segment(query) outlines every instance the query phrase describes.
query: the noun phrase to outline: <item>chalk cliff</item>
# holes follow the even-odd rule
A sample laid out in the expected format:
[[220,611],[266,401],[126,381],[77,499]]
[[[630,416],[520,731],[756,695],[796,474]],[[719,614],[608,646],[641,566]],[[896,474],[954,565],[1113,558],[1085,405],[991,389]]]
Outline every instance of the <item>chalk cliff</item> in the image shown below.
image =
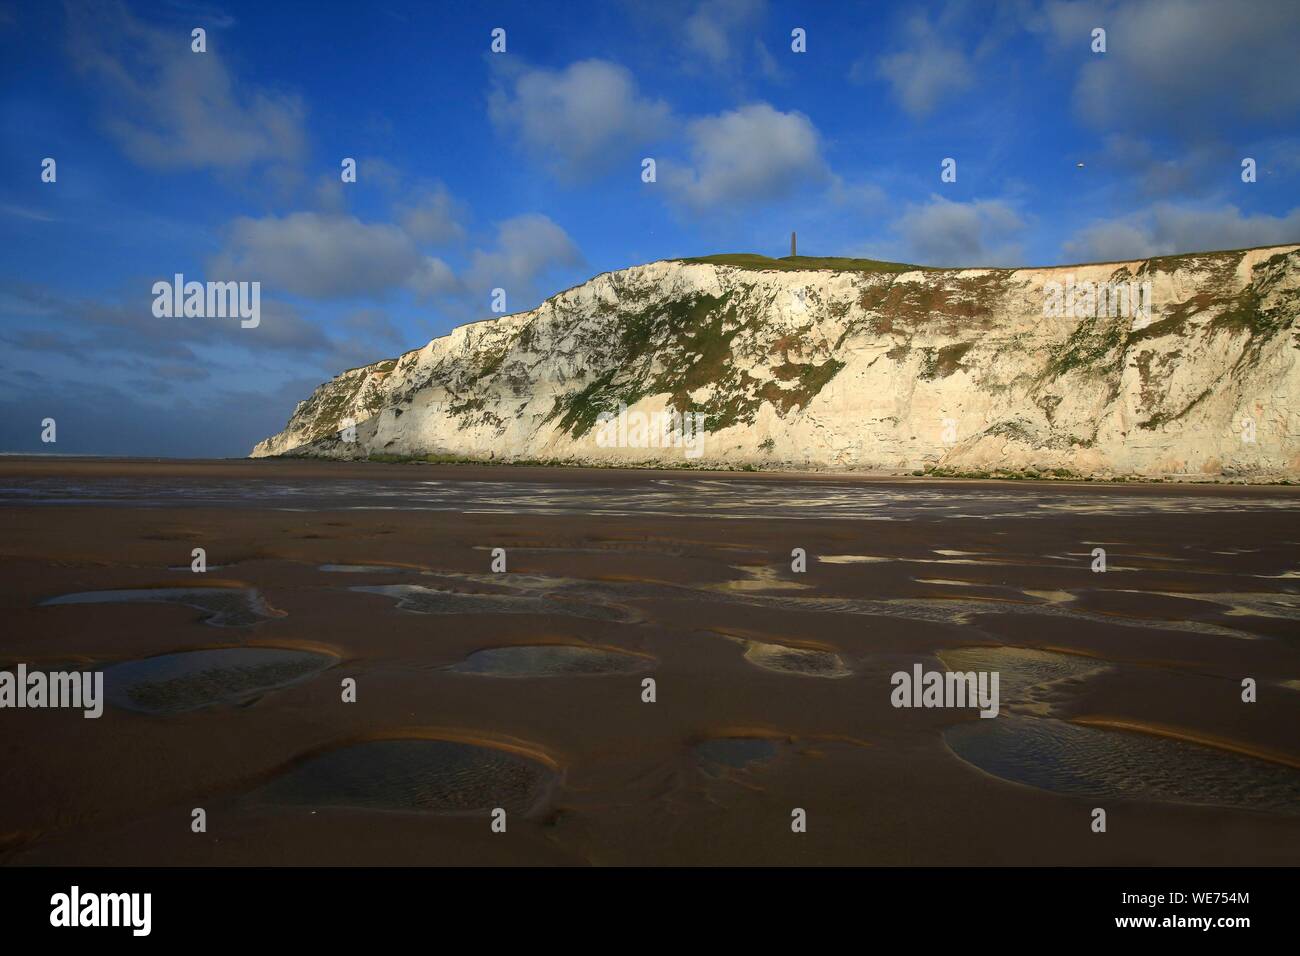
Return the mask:
[[[256,445],[251,455],[448,456],[488,460],[549,460],[583,464],[639,464],[907,472],[931,468],[961,472],[1055,470],[1081,475],[1300,477],[1300,245],[1112,263],[1029,269],[928,269],[864,260],[768,259],[743,255],[657,262],[604,274],[548,299],[535,310],[463,326],[415,351],[340,374],[298,405],[284,430]],[[653,433],[669,409],[704,414],[698,458]],[[1068,287],[1134,288],[1149,282],[1150,313],[1140,314],[1141,295],[1112,311]],[[602,438],[601,413],[618,413],[621,404],[630,408],[629,426]]]

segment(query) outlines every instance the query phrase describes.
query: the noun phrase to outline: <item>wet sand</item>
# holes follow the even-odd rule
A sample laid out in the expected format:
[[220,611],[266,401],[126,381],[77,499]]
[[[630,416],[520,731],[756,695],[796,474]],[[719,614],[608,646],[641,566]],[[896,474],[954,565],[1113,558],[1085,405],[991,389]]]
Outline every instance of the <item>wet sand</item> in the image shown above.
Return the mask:
[[[260,461],[199,463],[0,458],[0,665],[105,670],[110,699],[98,721],[67,710],[0,710],[0,862],[7,864],[800,864],[1143,865],[1300,864],[1300,665],[1300,489],[1285,487],[1116,485]],[[1002,668],[1002,713],[991,721],[970,710],[893,708],[890,674],[985,652]],[[189,571],[192,548],[206,549],[208,573]],[[1258,681],[1258,703],[1241,703],[1242,678]],[[1091,832],[1091,810],[1107,809],[1108,832]],[[807,833],[791,833],[792,809],[807,811]],[[507,832],[492,832],[491,809],[507,809]],[[1107,550],[1107,573],[1091,572],[1093,548]],[[506,549],[507,572],[492,573],[492,548]],[[207,833],[190,831],[195,807],[207,811]],[[807,572],[791,572],[793,548],[807,551]],[[642,702],[642,679],[656,681],[657,701]],[[343,679],[356,680],[356,703],[341,700]]]

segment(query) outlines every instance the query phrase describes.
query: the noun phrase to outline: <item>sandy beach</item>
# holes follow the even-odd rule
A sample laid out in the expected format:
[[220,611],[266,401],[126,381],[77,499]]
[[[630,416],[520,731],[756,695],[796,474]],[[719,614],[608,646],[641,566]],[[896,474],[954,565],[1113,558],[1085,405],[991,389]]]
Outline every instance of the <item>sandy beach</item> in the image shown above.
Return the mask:
[[[6,865],[507,864],[1298,865],[1300,852],[1300,489],[1289,487],[975,482],[807,476],[256,461],[169,462],[11,458],[0,460],[1,666],[104,671],[109,703],[97,720],[73,710],[17,709],[1,713],[0,861]],[[1001,711],[990,721],[970,709],[893,707],[891,674],[922,667],[998,671]],[[191,571],[192,549],[206,550],[207,572]],[[1089,827],[1096,807],[1107,811],[1105,834]],[[1242,679],[1256,681],[1257,701],[1242,702]],[[506,832],[491,828],[495,807],[506,809]],[[791,831],[794,810],[806,811],[806,832]],[[206,832],[191,829],[196,807],[206,811]],[[1106,572],[1094,572],[1095,548],[1105,549]]]

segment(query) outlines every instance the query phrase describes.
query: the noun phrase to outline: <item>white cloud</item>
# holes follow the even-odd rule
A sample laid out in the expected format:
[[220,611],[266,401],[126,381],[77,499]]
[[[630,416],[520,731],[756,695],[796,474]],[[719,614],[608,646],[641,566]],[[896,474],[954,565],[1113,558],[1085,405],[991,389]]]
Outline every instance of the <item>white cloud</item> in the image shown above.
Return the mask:
[[969,202],[955,202],[933,194],[926,204],[911,206],[892,226],[906,245],[907,259],[921,265],[972,267],[1021,265],[1022,250],[1015,238],[1027,228],[1025,222],[1010,204],[1002,200],[973,200]]
[[[158,320],[152,311],[151,279],[141,278],[127,285],[120,297],[76,298],[47,286],[11,284],[0,293],[0,307],[17,330],[25,319],[45,338],[25,336],[25,346],[40,350],[63,351],[72,359],[105,366],[114,360],[108,356],[127,356],[147,362],[187,363],[200,361],[196,349],[214,345],[252,350],[274,349],[320,355],[332,346],[320,326],[308,320],[297,307],[266,295],[261,298],[261,321],[256,330],[240,334],[238,323],[212,322],[177,322],[168,326],[167,334],[160,337]],[[68,336],[66,343],[57,336]]]
[[1300,242],[1300,206],[1279,217],[1265,213],[1244,214],[1232,204],[1210,207],[1191,207],[1168,203],[1159,203],[1128,217],[1091,224],[1062,246],[1065,256],[1072,261],[1120,261],[1154,256]]
[[264,295],[295,295],[319,300],[379,297],[404,288],[422,302],[434,302],[458,315],[480,312],[488,289],[505,287],[513,302],[527,300],[535,293],[534,282],[552,270],[582,264],[582,256],[568,234],[548,217],[538,214],[521,215],[498,224],[493,244],[470,253],[468,266],[459,272],[443,259],[422,253],[409,231],[391,223],[365,223],[350,215],[300,211],[281,217],[239,218],[230,223],[225,248],[208,263],[209,278],[264,282]]
[[397,204],[395,211],[403,229],[418,242],[429,245],[445,245],[464,238],[465,231],[459,220],[462,214],[459,205],[443,185],[439,184],[415,196],[410,202]]
[[[753,35],[755,26],[764,12],[765,5],[762,0],[705,0],[684,20],[683,27],[688,53],[702,58],[715,68],[728,66],[738,53],[731,43],[734,37],[748,37]],[[760,46],[763,54],[767,48]]]
[[561,227],[546,216],[539,214],[526,214],[499,223],[494,249],[476,251],[464,276],[464,285],[471,295],[479,296],[494,288],[504,288],[516,302],[530,294],[534,281],[553,269],[580,265],[583,260],[577,246]]
[[446,262],[436,257],[426,257],[406,282],[420,301],[432,301],[442,296],[457,294],[463,290],[460,281]]
[[634,78],[626,68],[606,60],[590,59],[571,64],[563,70],[525,69],[506,80],[489,98],[489,116],[501,132],[518,134],[524,146],[536,155],[557,175],[570,180],[608,169],[634,147],[664,134],[670,126],[670,109],[665,102],[640,96]]
[[[954,44],[947,42],[925,17],[919,15],[909,20],[906,26],[907,42],[903,49],[881,58],[876,71],[890,83],[894,96],[908,113],[918,117],[931,113],[942,97],[967,89],[973,82],[973,73],[967,55]],[[863,76],[866,60],[856,63],[852,75],[856,78]]]
[[271,287],[270,291],[316,298],[345,297],[380,293],[411,278],[423,260],[410,237],[392,224],[366,224],[351,216],[296,212],[283,217],[270,216],[259,219],[240,217],[231,224],[226,248],[209,267],[215,277],[227,280],[258,280]]
[[821,150],[820,137],[809,118],[798,112],[781,113],[766,103],[758,103],[720,114],[691,121],[687,131],[691,146],[691,164],[686,168],[670,162],[661,165],[664,184],[679,202],[700,210],[728,202],[780,199],[798,192],[802,184],[827,182],[829,175]]
[[[1280,79],[1290,75],[1300,57],[1300,5],[1291,0],[1254,0],[1248,3],[1225,3],[1220,0],[1127,0],[1123,2],[1045,3],[1040,27],[1063,49],[1083,50],[1086,57],[1075,88],[1075,103],[1084,119],[1105,128],[1132,126],[1148,131],[1153,124],[1182,135],[1211,133],[1242,116],[1258,120],[1292,118],[1300,109],[1300,86]],[[1088,54],[1091,30],[1103,26],[1108,34],[1105,54]]]
[[78,3],[68,7],[69,53],[78,72],[91,79],[103,100],[102,123],[130,159],[148,168],[243,168],[256,163],[285,163],[301,157],[305,149],[304,108],[298,97],[241,85],[227,69],[216,46],[217,35],[209,32],[207,53],[191,53],[188,33],[158,30],[141,23],[121,4],[95,5]]

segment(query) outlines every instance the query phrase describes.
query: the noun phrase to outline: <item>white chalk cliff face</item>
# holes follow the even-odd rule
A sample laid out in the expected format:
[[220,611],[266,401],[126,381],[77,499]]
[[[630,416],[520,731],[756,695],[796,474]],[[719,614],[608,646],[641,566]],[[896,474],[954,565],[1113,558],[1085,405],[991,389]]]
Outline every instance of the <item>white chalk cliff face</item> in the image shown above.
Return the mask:
[[[342,373],[298,405],[284,430],[256,445],[252,456],[293,454],[345,458],[385,455],[557,461],[577,464],[676,465],[907,472],[931,468],[965,473],[1059,469],[1077,475],[1300,477],[1300,245],[1093,265],[1013,270],[929,270],[850,260],[766,260],[738,266],[711,261],[662,261],[601,275],[549,299],[533,311],[467,325],[397,358]],[[1089,314],[1086,301],[1062,318],[1043,315],[1050,283],[1151,283],[1150,316]],[[705,415],[697,458],[658,430],[669,409]],[[621,429],[602,426],[602,412],[617,414],[622,403],[631,410]],[[354,442],[339,434],[350,418],[356,422]]]

